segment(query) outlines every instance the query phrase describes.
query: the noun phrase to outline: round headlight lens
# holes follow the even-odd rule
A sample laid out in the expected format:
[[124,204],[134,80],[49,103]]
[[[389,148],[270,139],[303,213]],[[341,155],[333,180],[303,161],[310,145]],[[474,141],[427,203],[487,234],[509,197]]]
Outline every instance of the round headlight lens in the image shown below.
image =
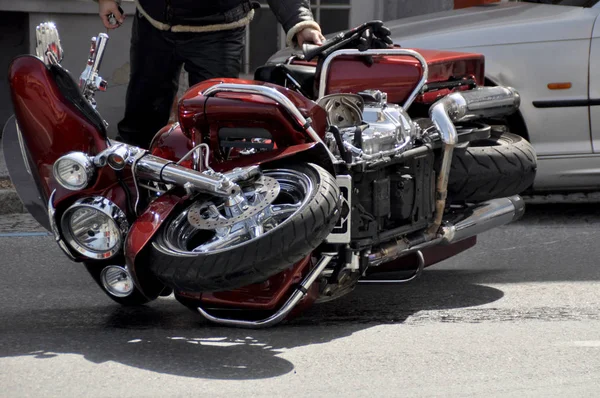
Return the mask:
[[64,212],[61,223],[62,235],[70,247],[80,254],[89,258],[102,260],[110,258],[121,250],[123,242],[123,236],[127,233],[129,226],[126,216],[120,208],[109,200],[103,197],[87,197],[79,200]]
[[85,188],[89,183],[93,175],[94,167],[90,159],[84,153],[72,153],[62,157],[55,162],[53,170],[56,179],[60,185],[69,190],[79,190]]
[[71,216],[69,222],[69,227],[72,237],[77,244],[91,251],[100,252],[104,252],[111,251],[120,241],[120,231],[114,220],[104,213],[93,208],[83,207],[74,211]]
[[101,280],[104,287],[110,294],[116,297],[120,297],[120,298],[129,296],[134,291],[134,285],[127,269],[119,266],[108,266],[101,271]]

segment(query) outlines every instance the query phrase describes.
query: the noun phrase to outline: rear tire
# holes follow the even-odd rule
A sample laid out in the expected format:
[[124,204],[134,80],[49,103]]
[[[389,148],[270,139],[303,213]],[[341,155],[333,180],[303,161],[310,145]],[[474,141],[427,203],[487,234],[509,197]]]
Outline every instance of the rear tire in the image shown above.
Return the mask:
[[[203,252],[194,252],[192,247],[185,249],[173,248],[173,234],[168,232],[174,228],[180,228],[181,221],[177,221],[180,212],[164,224],[151,245],[148,259],[150,271],[163,283],[176,291],[205,292],[226,291],[262,282],[288,268],[308,255],[325,240],[334,227],[340,214],[340,192],[334,177],[321,167],[311,164],[304,164],[283,169],[298,172],[310,179],[310,190],[301,201],[302,205],[291,215],[263,234],[232,246]],[[280,172],[265,169],[264,174],[268,176],[270,172]],[[193,204],[188,203],[184,211]],[[189,241],[195,239],[190,236]]]
[[472,142],[467,148],[458,148],[454,151],[448,187],[449,201],[454,202],[476,202],[489,200],[495,198],[517,195],[531,187],[535,178],[537,166],[536,154],[531,144],[523,138],[515,134],[495,132],[489,139]]

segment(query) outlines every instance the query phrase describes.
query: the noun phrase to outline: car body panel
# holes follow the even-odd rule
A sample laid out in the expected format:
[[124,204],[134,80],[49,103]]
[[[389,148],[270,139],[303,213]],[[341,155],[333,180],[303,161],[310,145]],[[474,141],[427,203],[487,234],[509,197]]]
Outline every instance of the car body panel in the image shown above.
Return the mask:
[[410,41],[419,40],[419,47],[428,44],[427,48],[446,49],[479,46],[492,46],[531,42],[541,42],[586,39],[590,37],[593,24],[600,10],[587,8],[516,2],[497,3],[406,18],[386,22],[386,26],[392,30],[392,37],[399,45],[404,40]]
[[[568,42],[527,43],[486,48],[477,47],[471,50],[484,53],[486,60],[486,77],[495,84],[515,87],[521,96],[520,111],[524,119],[530,141],[534,144],[538,156],[592,153],[590,136],[589,111],[587,106],[561,108],[536,108],[534,102],[560,101],[569,100],[584,101],[588,99],[588,74],[589,40],[576,40]],[[569,82],[573,85],[569,90],[548,90],[548,83]],[[562,54],[551,61],[543,54]],[[573,59],[579,59],[583,61],[574,63]]]
[[590,109],[590,125],[592,133],[592,145],[594,153],[600,153],[600,22],[597,20],[593,30],[590,51],[589,78],[589,96],[591,104]]

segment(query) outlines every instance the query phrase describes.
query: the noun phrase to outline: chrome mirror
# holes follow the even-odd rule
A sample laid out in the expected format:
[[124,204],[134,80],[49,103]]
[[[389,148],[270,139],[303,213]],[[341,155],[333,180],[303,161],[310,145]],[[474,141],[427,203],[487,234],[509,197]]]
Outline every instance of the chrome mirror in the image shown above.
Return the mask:
[[59,64],[63,59],[63,52],[58,31],[54,23],[50,22],[46,22],[37,26],[36,31],[36,55],[48,65],[53,64]]

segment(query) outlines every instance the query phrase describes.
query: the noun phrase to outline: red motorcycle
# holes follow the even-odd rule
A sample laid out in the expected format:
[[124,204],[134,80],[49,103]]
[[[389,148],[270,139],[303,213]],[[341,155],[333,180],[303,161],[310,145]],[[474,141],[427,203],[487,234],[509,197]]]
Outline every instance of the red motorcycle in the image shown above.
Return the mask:
[[[157,132],[149,150],[108,139],[106,123],[96,110],[95,93],[107,87],[99,72],[108,37],[103,33],[92,39],[90,57],[78,84],[61,65],[63,54],[56,26],[48,22],[37,27],[37,56],[21,55],[10,64],[9,78],[15,114],[3,131],[3,148],[10,175],[27,210],[54,235],[58,245],[72,261],[82,263],[107,296],[122,305],[140,305],[169,294],[216,324],[254,328],[272,326],[313,304],[340,298],[361,283],[409,281],[419,276],[423,269],[474,246],[479,233],[512,222],[524,213],[524,203],[518,195],[532,184],[536,168],[535,152],[524,139],[493,127],[494,120],[508,116],[519,107],[519,94],[509,87],[484,87],[484,57],[478,54],[404,49],[391,44],[384,24],[375,20],[338,35],[319,47],[307,46],[283,63],[266,65],[256,71],[255,80],[213,79],[190,88],[177,104],[178,121]],[[408,276],[400,280],[376,280],[377,273],[402,270]]]

